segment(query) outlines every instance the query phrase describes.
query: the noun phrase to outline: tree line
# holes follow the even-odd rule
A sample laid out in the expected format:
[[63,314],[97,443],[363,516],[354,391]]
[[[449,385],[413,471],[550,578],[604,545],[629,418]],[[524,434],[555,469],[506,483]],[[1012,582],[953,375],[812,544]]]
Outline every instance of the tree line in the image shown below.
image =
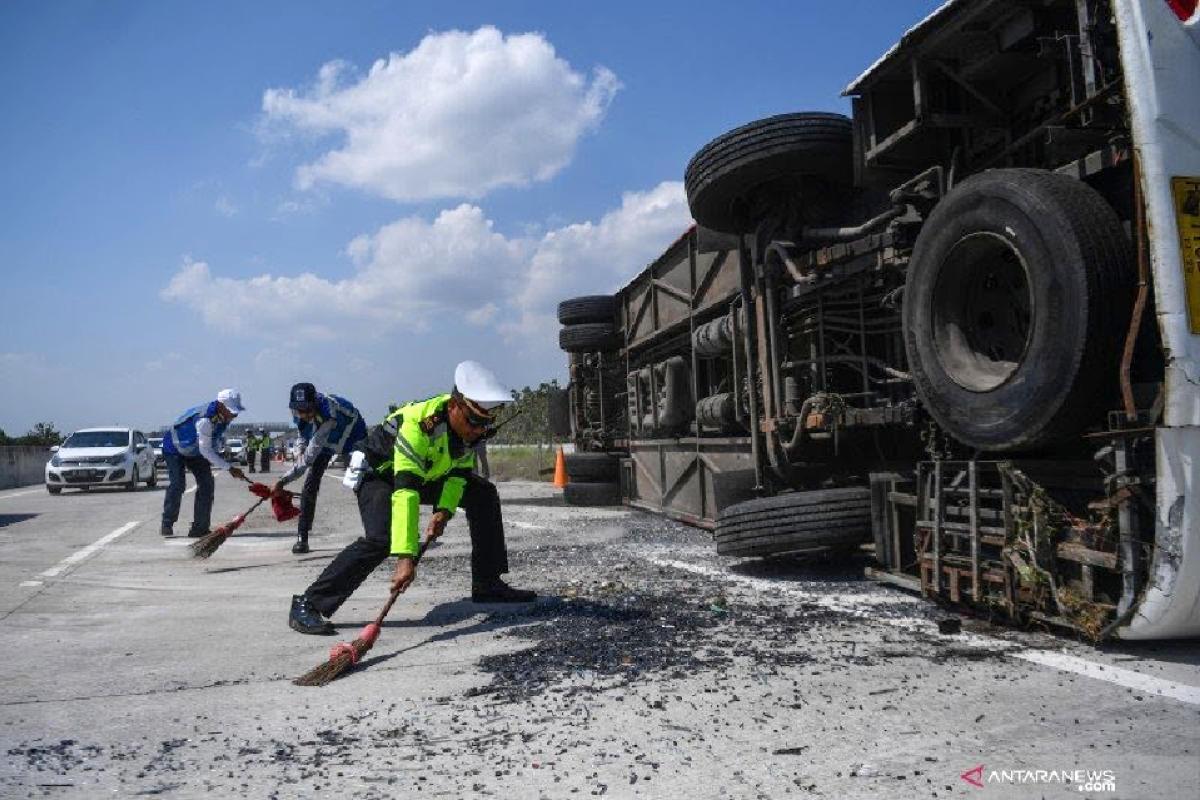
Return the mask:
[[[548,398],[551,392],[561,391],[556,378],[534,388],[529,386],[513,391],[513,403],[502,412],[497,433],[490,441],[499,444],[546,444],[551,442],[548,415]],[[23,436],[11,437],[0,427],[0,446],[60,446],[66,437],[51,423],[39,422]],[[388,411],[393,411],[397,407],[393,406]]]
[[552,438],[550,433],[548,411],[549,406],[548,399],[552,391],[561,391],[556,378],[534,388],[527,386],[520,390],[513,390],[513,403],[504,409],[497,424],[499,429],[489,443],[502,444],[549,444]]
[[43,446],[48,447],[62,444],[66,437],[57,430],[53,423],[39,422],[32,429],[22,436],[14,437],[10,436],[0,427],[0,446]]

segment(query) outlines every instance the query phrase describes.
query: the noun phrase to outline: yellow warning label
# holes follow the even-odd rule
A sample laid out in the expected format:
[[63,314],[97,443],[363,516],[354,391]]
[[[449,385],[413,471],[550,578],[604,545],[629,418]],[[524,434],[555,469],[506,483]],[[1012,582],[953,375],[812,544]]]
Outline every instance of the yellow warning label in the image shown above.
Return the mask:
[[1200,178],[1192,177],[1172,177],[1172,185],[1180,242],[1190,329],[1193,334],[1200,334]]

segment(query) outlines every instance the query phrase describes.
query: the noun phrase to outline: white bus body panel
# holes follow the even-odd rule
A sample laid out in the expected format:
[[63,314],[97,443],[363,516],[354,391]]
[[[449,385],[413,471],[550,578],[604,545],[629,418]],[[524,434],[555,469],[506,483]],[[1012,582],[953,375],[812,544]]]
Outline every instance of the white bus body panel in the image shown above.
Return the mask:
[[1166,362],[1164,417],[1157,434],[1157,504],[1155,546],[1148,581],[1135,614],[1117,633],[1123,639],[1144,639],[1200,635],[1200,440],[1200,335],[1191,333],[1171,177],[1200,177],[1200,39],[1200,18],[1196,15],[1182,25],[1164,0],[1114,0],[1127,94],[1147,216],[1156,307]]

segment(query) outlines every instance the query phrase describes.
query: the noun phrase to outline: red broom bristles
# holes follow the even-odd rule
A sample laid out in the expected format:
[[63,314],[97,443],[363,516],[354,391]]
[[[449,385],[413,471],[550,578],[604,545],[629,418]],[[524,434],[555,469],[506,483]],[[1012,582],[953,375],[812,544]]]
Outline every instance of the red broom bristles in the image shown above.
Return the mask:
[[262,497],[244,513],[236,517],[229,524],[220,526],[191,544],[190,548],[194,557],[202,559],[206,559],[212,556],[232,533],[243,524],[247,516],[263,503],[266,497]]
[[[370,650],[378,636],[384,619],[399,596],[400,591],[393,591],[388,600],[373,622],[364,627],[356,639],[349,643],[340,643],[331,648],[329,659],[303,675],[293,680],[293,684],[299,686],[325,686],[357,664],[361,657]],[[434,539],[429,537],[422,543],[418,552],[414,559],[414,568]]]
[[362,656],[371,649],[379,631],[379,625],[369,624],[360,633],[359,637],[350,643],[340,643],[331,648],[329,660],[319,665],[303,675],[293,680],[293,684],[299,686],[325,686],[358,663]]
[[210,558],[229,536],[233,532],[226,526],[220,526],[190,545],[193,556],[197,558],[204,559]]

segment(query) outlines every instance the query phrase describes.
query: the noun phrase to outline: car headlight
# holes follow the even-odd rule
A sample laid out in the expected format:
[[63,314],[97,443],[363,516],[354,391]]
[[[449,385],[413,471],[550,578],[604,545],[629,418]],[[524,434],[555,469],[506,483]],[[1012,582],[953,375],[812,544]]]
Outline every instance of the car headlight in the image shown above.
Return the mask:
[[107,459],[107,463],[115,466],[123,464],[126,461],[127,455],[126,453],[122,453],[113,456]]
[[59,455],[54,455],[50,460],[50,465],[57,468],[61,466],[61,461]]

